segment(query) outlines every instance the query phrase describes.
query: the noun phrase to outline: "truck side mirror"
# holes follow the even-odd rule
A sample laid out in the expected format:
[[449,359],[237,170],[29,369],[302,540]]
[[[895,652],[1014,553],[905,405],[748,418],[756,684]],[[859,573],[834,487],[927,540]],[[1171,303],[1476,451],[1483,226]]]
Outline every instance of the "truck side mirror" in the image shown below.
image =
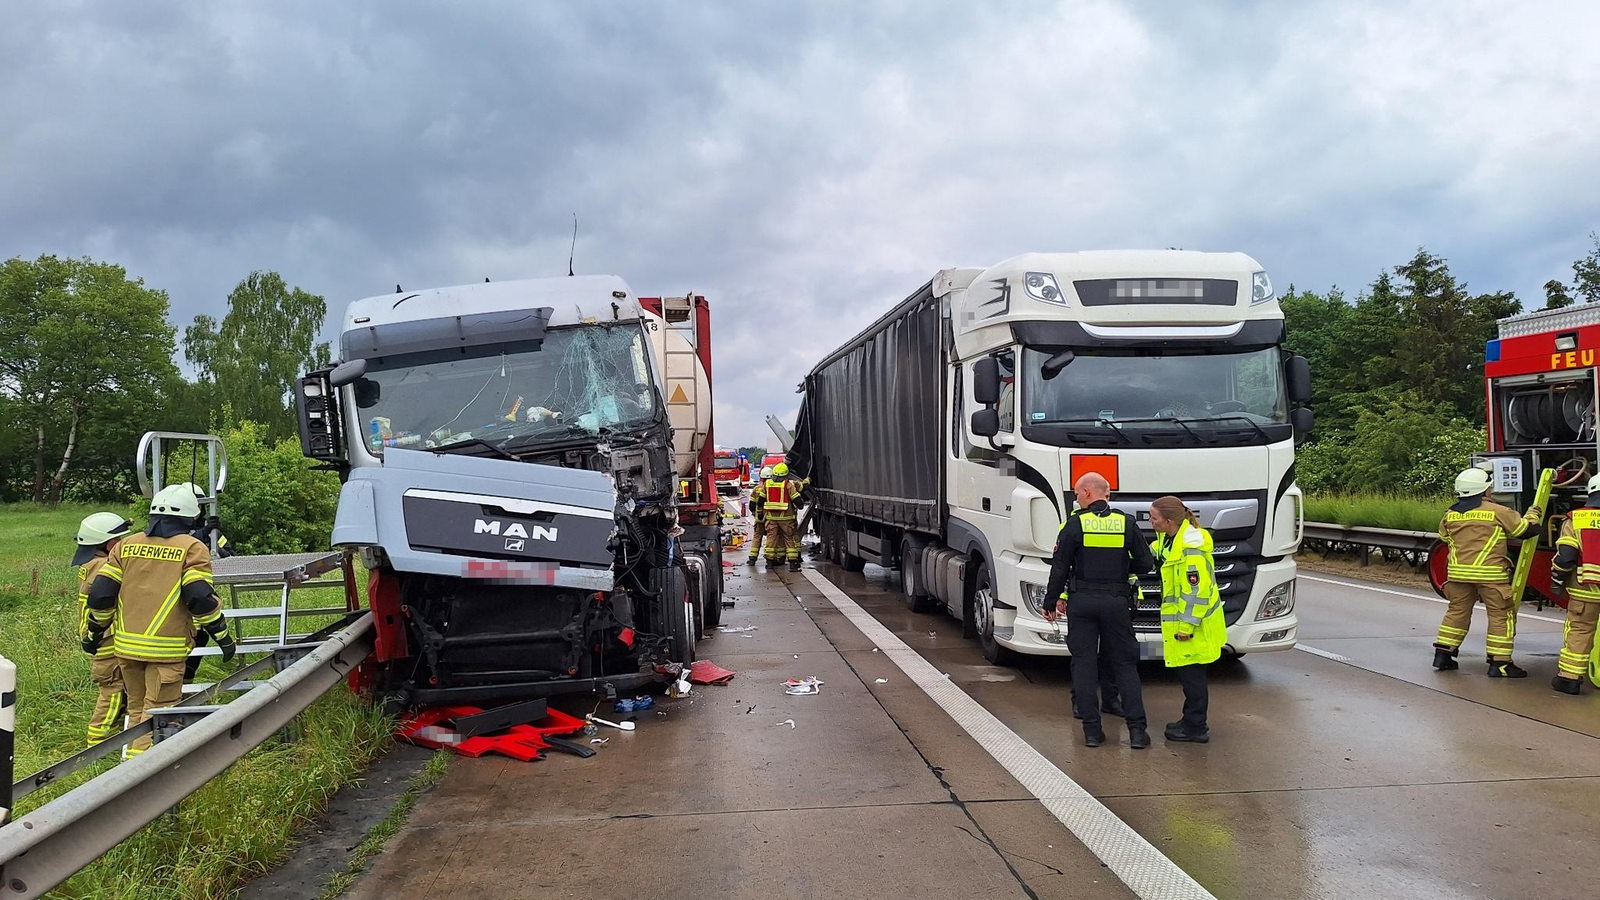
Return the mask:
[[1291,356],[1285,366],[1288,392],[1290,401],[1294,403],[1308,403],[1311,398],[1311,379],[1309,363],[1303,356]]
[[1307,407],[1297,407],[1290,412],[1290,420],[1293,427],[1296,447],[1302,444],[1309,438],[1314,422],[1314,413]]
[[993,437],[999,433],[999,413],[993,406],[978,410],[971,414],[971,429],[974,434],[981,437]]
[[363,376],[367,367],[367,359],[357,359],[336,365],[329,374],[328,379],[331,386],[337,388],[350,383]]
[[973,393],[976,402],[985,406],[991,406],[999,402],[1001,388],[1000,384],[999,361],[992,356],[977,361],[974,365]]
[[324,370],[299,378],[295,393],[299,436],[301,441],[303,454],[307,457],[343,469],[346,458],[337,392],[329,382],[328,373]]

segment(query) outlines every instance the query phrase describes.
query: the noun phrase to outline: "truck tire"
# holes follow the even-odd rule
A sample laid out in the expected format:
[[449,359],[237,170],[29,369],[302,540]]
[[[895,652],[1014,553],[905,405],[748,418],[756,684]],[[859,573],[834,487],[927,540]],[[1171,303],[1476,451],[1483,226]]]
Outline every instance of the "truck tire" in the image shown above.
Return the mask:
[[916,539],[909,534],[902,538],[899,557],[902,591],[907,608],[914,613],[930,613],[936,611],[937,605],[936,600],[928,592],[921,573],[921,559],[926,543]]
[[662,632],[669,637],[672,659],[686,666],[693,662],[695,646],[698,635],[698,626],[695,605],[690,594],[686,566],[670,566],[660,570],[660,580],[662,595],[659,600],[659,607],[663,615]]
[[974,627],[984,656],[991,664],[999,666],[1011,666],[1016,664],[1018,656],[1013,650],[998,643],[994,635],[994,590],[991,566],[986,560],[978,560],[972,598],[972,606],[974,617]]
[[708,558],[707,574],[708,582],[703,593],[704,601],[702,612],[702,631],[709,631],[717,627],[721,620],[724,585],[721,550],[717,549]]
[[858,573],[863,571],[866,562],[864,558],[850,554],[846,551],[841,551],[841,560],[839,564],[844,571],[854,573]]

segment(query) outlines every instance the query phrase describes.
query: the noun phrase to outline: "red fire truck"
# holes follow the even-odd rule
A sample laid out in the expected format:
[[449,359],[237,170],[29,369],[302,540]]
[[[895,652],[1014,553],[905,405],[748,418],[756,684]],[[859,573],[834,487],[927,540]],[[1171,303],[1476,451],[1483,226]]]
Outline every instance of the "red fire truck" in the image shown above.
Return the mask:
[[[1521,511],[1531,505],[1540,470],[1553,469],[1556,473],[1524,599],[1539,606],[1566,603],[1551,592],[1549,571],[1556,538],[1570,510],[1584,503],[1587,480],[1599,471],[1600,445],[1596,433],[1597,368],[1600,364],[1600,305],[1592,304],[1553,310],[1543,310],[1501,319],[1498,338],[1487,343],[1486,351],[1487,451],[1474,457],[1474,464],[1485,464],[1492,474],[1491,497]],[[1436,590],[1443,583],[1445,556],[1441,543],[1430,554],[1430,578]]]
[[714,474],[717,492],[726,496],[737,496],[742,488],[748,486],[751,481],[751,468],[749,460],[736,450],[718,448],[715,452],[715,467]]

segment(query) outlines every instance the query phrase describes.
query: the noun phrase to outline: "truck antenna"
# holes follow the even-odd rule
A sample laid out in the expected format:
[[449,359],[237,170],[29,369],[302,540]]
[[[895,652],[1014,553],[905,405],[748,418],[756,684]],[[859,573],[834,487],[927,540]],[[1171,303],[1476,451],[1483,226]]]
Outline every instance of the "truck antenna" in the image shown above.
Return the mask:
[[569,278],[574,275],[573,261],[575,256],[575,245],[578,226],[577,214],[573,214],[574,223],[571,247],[569,254]]

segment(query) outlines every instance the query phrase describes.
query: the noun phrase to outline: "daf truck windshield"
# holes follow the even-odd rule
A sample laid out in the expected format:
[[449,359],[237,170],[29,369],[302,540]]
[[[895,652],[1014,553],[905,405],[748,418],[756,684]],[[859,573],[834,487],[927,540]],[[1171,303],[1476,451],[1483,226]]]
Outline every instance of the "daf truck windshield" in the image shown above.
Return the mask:
[[468,352],[440,351],[374,360],[353,390],[365,448],[379,455],[386,446],[464,451],[479,456],[486,445],[499,451],[648,426],[658,417],[657,397],[646,358],[647,340],[638,324],[552,327],[541,342],[485,346]]
[[1177,352],[1165,350],[1075,350],[1069,363],[1048,380],[1044,376],[1045,363],[1059,351],[1024,349],[1019,373],[1022,386],[1018,416],[1025,439],[1060,446],[1186,446],[1267,444],[1292,438],[1280,353],[1275,347],[1247,351]]

